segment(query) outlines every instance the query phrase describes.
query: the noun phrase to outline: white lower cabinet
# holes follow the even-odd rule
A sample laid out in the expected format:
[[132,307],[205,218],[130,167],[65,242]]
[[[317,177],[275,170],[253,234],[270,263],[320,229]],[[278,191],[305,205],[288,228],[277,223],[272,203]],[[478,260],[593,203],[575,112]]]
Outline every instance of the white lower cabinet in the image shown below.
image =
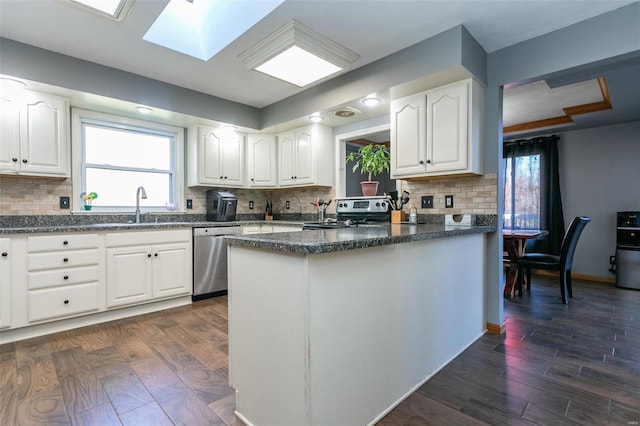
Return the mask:
[[189,230],[176,230],[172,231],[131,232],[108,234],[106,238],[107,288],[107,308],[141,303],[157,299],[190,294],[192,285],[191,276],[191,234]]
[[10,248],[10,238],[0,238],[0,329],[10,327],[11,325],[11,293],[12,295],[11,264],[12,256]]
[[100,287],[99,256],[98,252],[99,240],[98,234],[62,234],[58,235],[32,236],[27,238],[27,319],[29,323],[74,316],[100,310]]

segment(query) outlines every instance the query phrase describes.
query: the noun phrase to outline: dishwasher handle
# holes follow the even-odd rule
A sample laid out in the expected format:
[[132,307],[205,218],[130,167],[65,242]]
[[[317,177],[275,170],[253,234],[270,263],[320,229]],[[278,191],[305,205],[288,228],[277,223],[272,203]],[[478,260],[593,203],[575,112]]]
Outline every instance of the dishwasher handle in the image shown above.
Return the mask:
[[242,233],[242,226],[222,226],[218,227],[211,227],[193,228],[193,237],[207,237],[214,236],[233,235],[237,235]]

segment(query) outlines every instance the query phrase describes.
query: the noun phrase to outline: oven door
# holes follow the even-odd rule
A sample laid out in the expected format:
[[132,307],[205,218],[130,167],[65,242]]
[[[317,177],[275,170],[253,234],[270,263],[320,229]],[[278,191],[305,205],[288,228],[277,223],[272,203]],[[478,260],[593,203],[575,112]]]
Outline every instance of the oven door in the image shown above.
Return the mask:
[[616,286],[618,287],[636,289],[640,289],[640,247],[623,246],[619,246],[616,250]]

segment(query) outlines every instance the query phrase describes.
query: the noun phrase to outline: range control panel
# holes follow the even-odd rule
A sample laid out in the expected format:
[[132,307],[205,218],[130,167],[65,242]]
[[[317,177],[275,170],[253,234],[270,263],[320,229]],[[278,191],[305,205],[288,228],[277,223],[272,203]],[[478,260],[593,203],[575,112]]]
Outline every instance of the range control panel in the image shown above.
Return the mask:
[[336,201],[336,211],[338,214],[345,213],[387,213],[389,210],[389,205],[386,196],[379,196],[377,197],[359,197],[337,198]]

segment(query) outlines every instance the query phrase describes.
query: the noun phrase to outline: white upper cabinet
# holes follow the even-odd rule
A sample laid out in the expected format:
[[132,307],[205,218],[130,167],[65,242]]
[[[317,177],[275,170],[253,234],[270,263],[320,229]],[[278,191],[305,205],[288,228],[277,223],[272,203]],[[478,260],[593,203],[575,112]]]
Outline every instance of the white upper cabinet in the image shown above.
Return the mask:
[[423,92],[392,101],[390,106],[391,116],[391,172],[392,176],[400,176],[421,174],[426,172],[426,93]]
[[391,106],[391,153],[392,157],[391,172],[392,178],[407,178],[462,174],[482,174],[482,112],[483,90],[479,83],[472,79],[465,80],[392,101]]
[[203,126],[195,126],[188,129],[187,155],[188,161],[187,181],[188,186],[219,186],[242,187],[244,183],[244,135],[240,133],[223,129],[212,128]]
[[277,159],[276,155],[277,151],[276,135],[268,134],[249,134],[247,140],[247,186],[255,188],[277,187]]
[[333,143],[331,129],[325,126],[315,124],[309,126],[280,134],[278,138],[279,152],[279,186],[332,186],[334,178]]
[[69,177],[69,154],[70,150],[69,135],[69,106],[67,100],[57,96],[25,90],[20,98],[13,99],[0,95],[0,173],[57,177]]

